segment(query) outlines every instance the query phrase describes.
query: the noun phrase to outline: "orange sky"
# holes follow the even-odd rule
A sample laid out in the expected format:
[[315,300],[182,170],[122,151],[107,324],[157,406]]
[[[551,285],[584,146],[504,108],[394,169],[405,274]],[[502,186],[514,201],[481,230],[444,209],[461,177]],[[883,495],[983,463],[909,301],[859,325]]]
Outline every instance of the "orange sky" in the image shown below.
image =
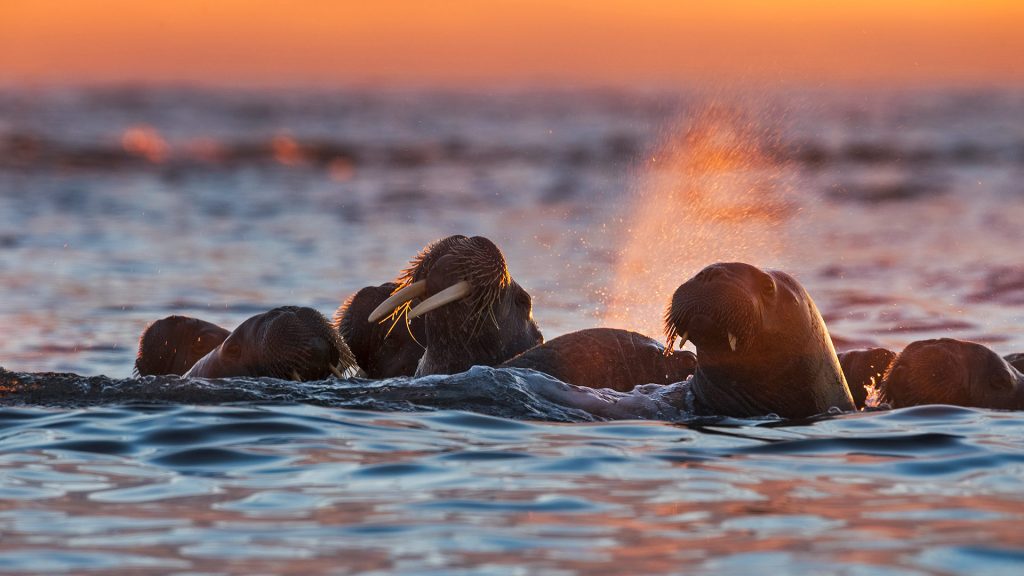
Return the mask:
[[517,0],[0,0],[0,79],[1,83],[148,82],[191,82],[213,84],[336,84],[357,83],[467,85],[552,83],[625,84],[664,86],[725,82],[809,83],[858,82],[955,84],[970,83],[1024,84],[1024,2],[1017,0],[862,0],[858,1],[800,0]]

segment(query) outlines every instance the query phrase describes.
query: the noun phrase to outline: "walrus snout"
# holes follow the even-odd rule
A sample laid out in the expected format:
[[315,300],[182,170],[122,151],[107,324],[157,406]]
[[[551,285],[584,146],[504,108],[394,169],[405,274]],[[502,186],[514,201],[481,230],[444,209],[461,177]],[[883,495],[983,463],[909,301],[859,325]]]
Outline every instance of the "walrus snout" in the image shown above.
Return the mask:
[[689,339],[698,347],[714,347],[723,348],[728,345],[733,351],[738,343],[736,336],[718,321],[705,314],[699,314],[690,318],[686,330],[689,335]]
[[426,246],[397,280],[398,288],[368,315],[368,323],[378,323],[390,317],[393,326],[403,317],[411,329],[421,327],[425,349],[416,367],[415,374],[453,373],[465,370],[474,365],[496,365],[542,342],[543,338],[532,316],[532,298],[511,277],[503,254],[493,242],[483,237],[450,236]]
[[676,337],[681,340],[678,346],[683,346],[687,340],[693,341],[695,345],[708,351],[737,352],[751,347],[753,337],[761,320],[760,308],[762,304],[759,299],[765,290],[763,277],[768,279],[773,290],[775,281],[755,267],[741,263],[719,263],[707,266],[675,291],[666,318],[666,330],[669,336],[668,348],[672,348]]
[[410,268],[403,273],[399,287],[390,297],[374,309],[368,317],[368,321],[372,323],[401,311],[407,303],[413,303],[407,314],[407,319],[411,320],[454,303],[467,300],[468,306],[476,313],[493,306],[495,302],[512,283],[503,254],[493,242],[483,237],[452,236],[431,244],[411,264]]
[[313,336],[307,340],[304,346],[308,354],[309,358],[308,363],[314,366],[333,366],[337,363],[339,354],[336,347],[332,346],[327,340],[319,336]]
[[355,364],[354,359],[338,333],[322,314],[311,308],[290,306],[277,308],[267,313],[267,321],[262,325],[263,355],[267,357],[267,365],[278,365],[279,377],[300,380],[318,380],[327,378],[333,375],[343,377],[345,372]]

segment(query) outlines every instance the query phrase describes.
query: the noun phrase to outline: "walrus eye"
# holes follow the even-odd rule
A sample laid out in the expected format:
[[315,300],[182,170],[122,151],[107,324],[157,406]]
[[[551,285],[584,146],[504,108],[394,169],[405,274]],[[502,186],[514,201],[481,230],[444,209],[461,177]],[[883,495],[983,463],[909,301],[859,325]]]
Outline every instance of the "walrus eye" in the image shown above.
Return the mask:
[[764,276],[762,283],[762,294],[766,297],[774,297],[776,290],[774,279],[769,276]]

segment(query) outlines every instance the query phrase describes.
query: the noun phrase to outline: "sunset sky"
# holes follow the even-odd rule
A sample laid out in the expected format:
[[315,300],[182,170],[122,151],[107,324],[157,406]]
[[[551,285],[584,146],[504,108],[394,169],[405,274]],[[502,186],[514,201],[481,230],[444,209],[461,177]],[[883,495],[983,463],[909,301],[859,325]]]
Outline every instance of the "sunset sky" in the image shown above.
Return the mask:
[[799,0],[635,0],[616,2],[605,0],[437,0],[144,0],[0,0],[0,82],[6,85],[123,82],[270,85],[306,84],[471,85],[575,84],[668,86],[740,82],[821,84],[874,82],[890,84],[1024,84],[1024,3],[1017,0],[865,0],[842,2]]

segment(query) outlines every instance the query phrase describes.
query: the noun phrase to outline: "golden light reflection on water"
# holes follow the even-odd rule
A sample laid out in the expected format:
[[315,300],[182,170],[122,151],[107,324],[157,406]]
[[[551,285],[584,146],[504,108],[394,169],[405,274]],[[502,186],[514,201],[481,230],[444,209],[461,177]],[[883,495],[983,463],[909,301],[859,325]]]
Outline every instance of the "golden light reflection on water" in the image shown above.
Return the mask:
[[766,149],[771,140],[770,133],[734,106],[714,102],[701,109],[667,137],[658,149],[643,163],[629,216],[624,223],[624,243],[618,258],[610,298],[603,320],[605,325],[630,329],[653,336],[661,333],[664,311],[674,289],[707,264],[720,261],[744,261],[760,266],[776,266],[786,252],[788,227],[799,207],[785,166],[774,161]]
[[128,153],[140,156],[153,163],[161,163],[167,159],[169,152],[168,144],[154,127],[146,125],[132,126],[125,130],[121,139],[123,149]]

